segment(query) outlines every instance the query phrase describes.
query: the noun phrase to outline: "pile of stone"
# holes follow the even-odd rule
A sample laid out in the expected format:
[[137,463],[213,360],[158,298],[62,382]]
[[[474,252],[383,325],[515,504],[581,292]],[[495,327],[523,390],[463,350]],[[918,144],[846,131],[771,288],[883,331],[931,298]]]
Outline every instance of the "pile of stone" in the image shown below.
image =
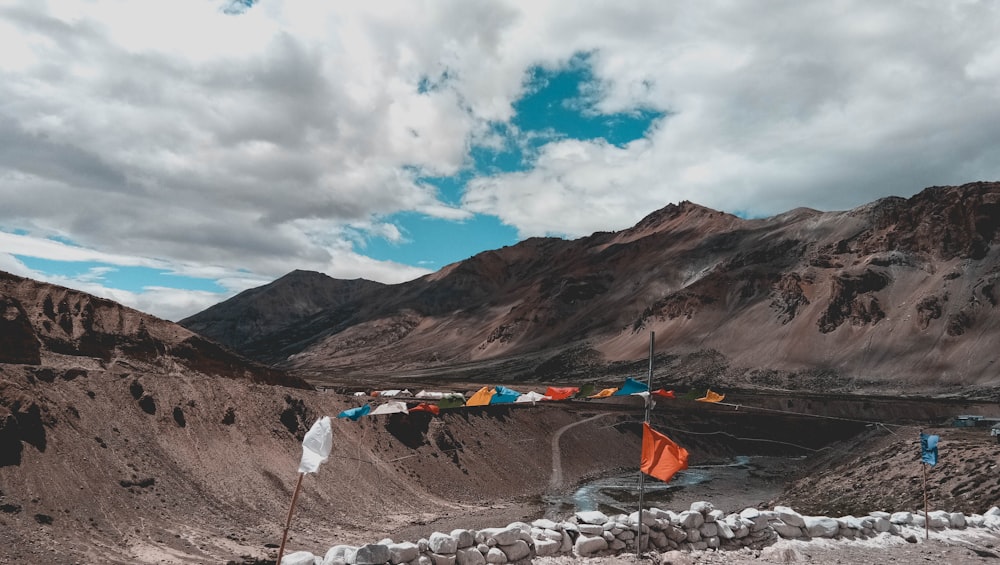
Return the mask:
[[417,542],[394,542],[389,539],[359,547],[343,545],[333,546],[322,558],[304,550],[283,557],[282,565],[474,565],[530,562],[531,557],[564,554],[586,557],[615,554],[626,551],[645,550],[737,550],[745,547],[759,549],[772,544],[779,538],[807,540],[816,538],[837,539],[862,539],[883,535],[896,535],[915,539],[915,532],[928,526],[933,530],[975,528],[1000,529],[1000,508],[993,507],[983,515],[938,511],[925,515],[921,512],[873,512],[861,517],[804,516],[787,507],[777,506],[772,510],[747,509],[727,515],[708,502],[694,502],[689,510],[678,513],[654,508],[643,511],[640,530],[639,514],[609,516],[597,511],[578,512],[564,521],[541,519],[529,523],[515,522],[505,527],[474,530],[457,529],[449,533],[436,532]]

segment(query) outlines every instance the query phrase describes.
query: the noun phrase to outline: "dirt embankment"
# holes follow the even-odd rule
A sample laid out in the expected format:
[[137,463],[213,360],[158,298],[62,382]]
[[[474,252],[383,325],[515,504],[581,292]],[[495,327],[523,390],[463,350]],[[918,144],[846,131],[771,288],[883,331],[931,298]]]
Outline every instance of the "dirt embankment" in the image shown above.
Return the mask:
[[[332,415],[359,402],[340,395],[255,384],[186,373],[155,374],[120,365],[108,367],[96,362],[86,366],[44,370],[24,365],[0,365],[0,529],[8,543],[0,544],[0,564],[73,560],[104,563],[221,562],[243,555],[266,556],[266,544],[277,544],[294,483],[303,433],[319,415]],[[468,409],[434,418],[421,414],[369,417],[357,422],[334,420],[335,444],[331,460],[303,482],[292,542],[309,546],[366,541],[399,534],[401,528],[432,530],[434,521],[459,516],[481,526],[522,518],[533,497],[546,490],[551,474],[551,439],[555,431],[579,420],[579,414],[552,407],[498,407]],[[636,459],[639,439],[631,430],[608,426],[619,416],[573,427],[560,440],[562,452],[574,455],[561,461],[566,484]]]

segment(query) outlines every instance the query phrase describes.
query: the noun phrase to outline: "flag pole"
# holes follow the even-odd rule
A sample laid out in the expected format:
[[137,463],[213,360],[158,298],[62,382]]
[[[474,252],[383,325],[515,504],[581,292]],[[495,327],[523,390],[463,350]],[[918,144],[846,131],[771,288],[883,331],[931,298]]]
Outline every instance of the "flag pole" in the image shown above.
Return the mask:
[[[649,357],[649,365],[647,381],[647,396],[645,400],[644,423],[648,424],[650,416],[650,407],[652,400],[651,394],[652,390],[653,357],[654,353],[655,332],[651,331],[650,334]],[[644,474],[640,468],[639,478],[638,519],[636,542],[636,557],[639,558],[642,546],[643,505],[644,493]]]
[[301,488],[303,478],[305,474],[304,472],[300,472],[295,489],[293,494],[288,512],[276,563],[280,565],[283,555],[294,507]]
[[924,434],[922,429],[920,432],[921,442],[921,463],[923,479],[924,512],[925,524],[925,541],[929,539],[929,523],[928,506],[927,483],[927,477],[926,470],[927,464],[923,458],[923,438]]

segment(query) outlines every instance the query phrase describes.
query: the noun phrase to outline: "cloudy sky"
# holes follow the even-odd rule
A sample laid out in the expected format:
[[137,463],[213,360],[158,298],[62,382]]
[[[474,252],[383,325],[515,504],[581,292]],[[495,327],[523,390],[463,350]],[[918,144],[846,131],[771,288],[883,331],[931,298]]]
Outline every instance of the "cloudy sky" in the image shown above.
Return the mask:
[[403,282],[483,251],[544,234],[570,238],[628,227],[650,212],[683,199],[749,217],[769,216],[801,205],[824,210],[847,209],[886,195],[910,196],[927,186],[1000,179],[1000,4],[987,0],[667,2],[413,0],[366,2],[295,0],[118,0],[0,0],[0,270],[81,289],[175,321],[295,269],[319,270],[335,277]]

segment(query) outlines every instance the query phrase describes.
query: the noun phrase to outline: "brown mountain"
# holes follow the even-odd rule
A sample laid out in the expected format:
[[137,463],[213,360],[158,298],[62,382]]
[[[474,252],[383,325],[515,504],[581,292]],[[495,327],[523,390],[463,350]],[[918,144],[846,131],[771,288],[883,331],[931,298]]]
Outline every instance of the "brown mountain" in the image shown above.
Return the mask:
[[154,372],[168,372],[177,367],[208,375],[245,379],[253,382],[307,388],[307,384],[299,378],[246,359],[178,325],[89,294],[0,272],[0,305],[4,313],[0,323],[0,364],[28,364],[41,379],[53,378],[61,370],[63,379],[88,367],[104,369],[118,365]]
[[[492,381],[582,379],[596,380],[644,368],[650,330],[656,333],[657,368],[685,381],[733,386],[852,390],[858,387],[931,392],[994,390],[1000,382],[992,349],[1000,340],[998,230],[1000,226],[1000,183],[976,183],[955,187],[930,187],[910,199],[886,198],[843,213],[798,209],[766,219],[747,220],[685,202],[652,213],[630,229],[572,240],[537,238],[477,255],[422,278],[398,285],[364,285],[298,272],[185,319],[182,323],[261,360],[292,369],[315,380],[395,374],[458,375]],[[261,332],[219,332],[215,328],[236,326],[248,310]],[[289,294],[297,281],[309,280],[307,296]],[[295,299],[313,307],[289,311]]]

